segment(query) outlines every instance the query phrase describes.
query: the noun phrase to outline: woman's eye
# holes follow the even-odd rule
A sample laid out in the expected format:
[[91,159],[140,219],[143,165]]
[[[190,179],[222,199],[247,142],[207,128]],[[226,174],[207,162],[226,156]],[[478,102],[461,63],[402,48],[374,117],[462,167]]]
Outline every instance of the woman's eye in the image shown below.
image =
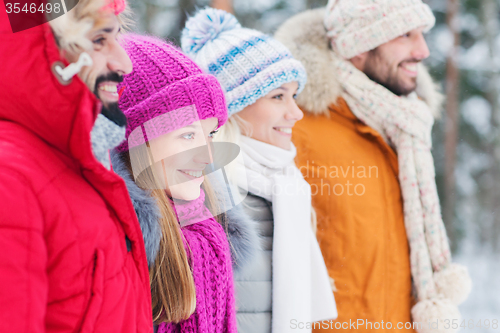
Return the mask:
[[105,39],[104,37],[100,37],[94,40],[93,41],[94,44],[102,46],[104,43]]
[[194,133],[189,133],[182,135],[182,139],[183,138],[187,140],[192,140],[194,137]]
[[276,95],[272,97],[273,99],[282,100],[283,98],[283,94],[279,94],[277,95]]
[[410,37],[410,33],[405,33],[407,34],[402,35],[402,37],[406,38]]
[[215,130],[213,131],[209,134],[209,137],[212,138],[219,132],[219,130]]
[[298,95],[296,93],[295,95],[294,93],[293,98],[296,99]]

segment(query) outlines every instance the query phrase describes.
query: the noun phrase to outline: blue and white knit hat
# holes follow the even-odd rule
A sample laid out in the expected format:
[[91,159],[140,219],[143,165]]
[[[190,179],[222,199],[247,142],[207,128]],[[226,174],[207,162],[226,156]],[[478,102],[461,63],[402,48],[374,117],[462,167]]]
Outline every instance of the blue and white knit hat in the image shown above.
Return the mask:
[[225,92],[229,115],[235,114],[285,83],[297,81],[299,85],[298,93],[302,92],[307,80],[306,71],[302,64],[297,60],[293,58],[289,50],[275,39],[258,31],[241,27],[237,20],[233,15],[221,10],[210,8],[201,10],[188,20],[181,36],[181,48],[190,57],[206,72],[216,76]]

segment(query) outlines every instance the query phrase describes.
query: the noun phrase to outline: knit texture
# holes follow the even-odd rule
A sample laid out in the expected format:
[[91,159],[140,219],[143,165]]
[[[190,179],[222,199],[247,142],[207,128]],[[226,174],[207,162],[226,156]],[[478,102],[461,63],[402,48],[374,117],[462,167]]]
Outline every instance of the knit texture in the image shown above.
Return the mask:
[[186,201],[174,198],[170,200],[171,204],[175,211],[179,222],[182,227],[208,219],[212,217],[212,215],[209,210],[205,206],[205,194],[203,190],[201,190],[200,195],[197,199],[190,201]]
[[117,146],[124,140],[125,132],[125,127],[121,127],[100,113],[95,122],[91,132],[91,138],[92,150],[97,160],[109,170],[111,166],[109,151]]
[[118,147],[118,151],[125,151],[167,133],[191,124],[196,121],[214,117],[218,118],[218,127],[222,126],[227,119],[227,115],[224,94],[217,80],[214,76],[205,73],[191,60],[175,47],[157,38],[130,34],[123,38],[123,46],[130,57],[134,68],[133,72],[124,76],[124,80],[117,88],[122,92],[119,102],[120,108],[127,117],[128,123],[126,134],[126,140]]
[[[163,323],[159,326],[158,333],[175,332],[228,333],[237,332],[233,275],[230,248],[223,227],[213,218],[204,203],[205,196],[202,189],[200,197],[193,201],[175,204],[175,209],[180,221],[188,225],[180,229],[187,244],[187,252],[194,279],[196,291],[196,310],[188,319],[177,324],[169,323]],[[207,216],[205,220],[197,222],[200,218]]]
[[350,59],[355,56],[375,48],[400,36],[405,34],[414,29],[424,27],[424,32],[429,30],[435,25],[435,18],[430,8],[420,0],[329,0],[324,19],[325,26],[333,50],[346,59]]
[[288,49],[273,38],[258,31],[241,27],[234,16],[224,11],[206,7],[188,20],[182,33],[181,42],[183,51],[189,56],[205,71],[217,77],[226,94],[229,115],[235,114],[285,83],[296,81],[300,84],[298,94],[304,88],[307,78],[305,70],[301,63],[293,58]]

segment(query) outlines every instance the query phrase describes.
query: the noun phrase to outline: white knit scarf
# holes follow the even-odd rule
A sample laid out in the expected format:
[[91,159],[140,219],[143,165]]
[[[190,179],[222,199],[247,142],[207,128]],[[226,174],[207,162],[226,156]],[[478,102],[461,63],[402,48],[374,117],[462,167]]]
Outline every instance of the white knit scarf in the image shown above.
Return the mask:
[[241,146],[244,163],[235,169],[239,180],[247,179],[238,185],[251,193],[266,199],[272,203],[274,230],[273,228],[272,309],[272,333],[295,332],[311,332],[311,329],[298,329],[298,325],[336,318],[337,314],[334,298],[325,264],[318,244],[311,227],[311,189],[294,163],[296,152],[294,145],[290,151],[246,137],[242,137]]
[[[451,264],[450,248],[441,214],[435,179],[435,172],[432,154],[431,131],[434,119],[429,106],[414,93],[406,97],[400,97],[373,81],[347,61],[337,59],[336,64],[338,80],[343,88],[342,96],[356,117],[379,132],[382,136],[397,152],[399,167],[399,179],[404,205],[405,226],[410,247],[410,257],[412,277],[419,303],[412,309],[413,321],[432,319],[447,319],[460,318],[460,314],[456,305],[464,301],[470,291],[471,283],[466,268],[455,264]],[[440,330],[431,332],[441,332],[445,325],[440,323]],[[429,332],[424,329],[419,332]]]

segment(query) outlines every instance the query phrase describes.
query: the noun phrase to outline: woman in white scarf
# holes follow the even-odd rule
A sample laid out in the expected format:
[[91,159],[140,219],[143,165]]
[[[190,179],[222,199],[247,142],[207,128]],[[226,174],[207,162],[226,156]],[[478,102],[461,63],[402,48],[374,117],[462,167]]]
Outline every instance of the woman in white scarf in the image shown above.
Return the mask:
[[181,38],[183,51],[195,60],[200,67],[218,78],[225,92],[230,116],[229,120],[216,137],[216,141],[235,143],[240,146],[242,159],[232,169],[228,169],[229,181],[249,194],[242,203],[249,215],[258,221],[257,225],[261,232],[263,249],[253,264],[235,277],[236,285],[238,330],[243,333],[254,332],[311,332],[313,327],[318,328],[322,325],[319,321],[336,319],[337,314],[332,287],[313,229],[315,222],[311,205],[311,189],[294,163],[296,150],[291,141],[292,127],[304,116],[295,103],[295,97],[305,86],[306,74],[302,64],[293,58],[290,53],[282,44],[258,31],[242,28],[233,16],[223,11],[207,8],[199,12],[187,22]]
[[[311,206],[311,188],[293,162],[297,151],[291,141],[291,133],[294,123],[302,118],[302,112],[295,104],[294,95],[298,86],[297,82],[289,82],[274,90],[237,114],[231,117],[226,127],[222,128],[217,140],[225,142],[230,138],[241,147],[243,158],[230,173],[229,179],[242,189],[249,192],[242,204],[250,216],[261,221],[261,229],[268,241],[272,241],[272,247],[265,249],[270,252],[272,263],[271,285],[272,295],[272,332],[284,332],[295,331],[299,328],[310,331],[307,326],[316,321],[336,318],[336,311],[330,282],[320,250],[313,231],[316,223],[314,212]],[[244,281],[242,287],[248,286],[254,276],[256,281],[267,276],[261,265],[271,264],[263,253],[247,271],[254,270],[245,276],[245,272],[237,278],[237,287],[240,281]],[[266,232],[266,222],[272,224],[272,232]],[[265,295],[255,295],[252,297],[261,297]]]

